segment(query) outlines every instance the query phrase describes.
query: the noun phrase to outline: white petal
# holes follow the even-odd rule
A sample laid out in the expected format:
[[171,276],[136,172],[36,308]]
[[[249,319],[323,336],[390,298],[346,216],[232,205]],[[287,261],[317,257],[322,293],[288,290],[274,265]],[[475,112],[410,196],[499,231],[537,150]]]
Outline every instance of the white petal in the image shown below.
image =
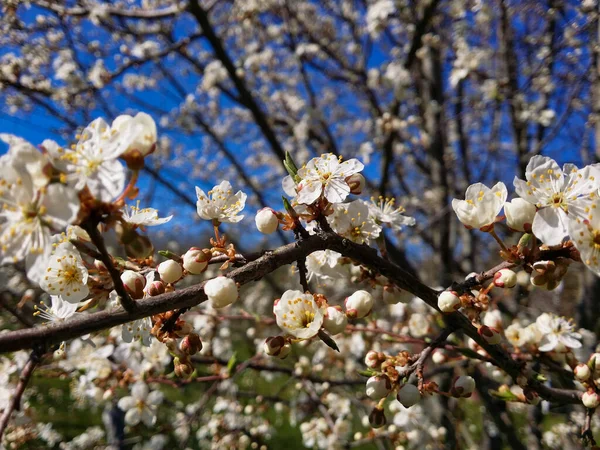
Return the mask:
[[532,230],[534,235],[547,245],[559,245],[568,234],[567,223],[567,216],[561,208],[549,207],[541,208],[536,214],[532,226]]

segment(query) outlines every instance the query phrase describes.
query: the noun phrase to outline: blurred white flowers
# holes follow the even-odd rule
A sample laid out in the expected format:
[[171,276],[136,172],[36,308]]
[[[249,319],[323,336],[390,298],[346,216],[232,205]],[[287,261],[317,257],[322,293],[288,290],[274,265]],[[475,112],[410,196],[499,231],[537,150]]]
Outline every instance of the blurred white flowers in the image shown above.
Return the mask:
[[580,348],[582,345],[580,341],[581,335],[574,331],[574,324],[564,318],[547,313],[542,313],[536,320],[537,327],[542,335],[539,345],[539,350],[543,352],[557,351],[561,352],[565,350],[565,347],[570,348]]
[[125,421],[128,425],[133,426],[141,422],[148,426],[153,426],[156,422],[156,416],[157,406],[161,404],[163,400],[163,394],[159,391],[150,391],[147,385],[143,382],[136,382],[131,389],[131,395],[121,398],[118,403],[119,408],[125,412]]

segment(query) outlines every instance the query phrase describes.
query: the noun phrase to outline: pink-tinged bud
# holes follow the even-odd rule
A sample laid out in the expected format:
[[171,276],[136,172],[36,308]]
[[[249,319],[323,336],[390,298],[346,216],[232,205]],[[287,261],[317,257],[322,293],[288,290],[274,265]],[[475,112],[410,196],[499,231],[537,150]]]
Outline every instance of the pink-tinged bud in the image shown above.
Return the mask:
[[326,311],[326,313],[323,322],[323,326],[327,332],[333,335],[339,334],[345,330],[348,320],[346,316],[343,312],[341,306],[329,306]]
[[153,282],[149,282],[146,286],[145,291],[148,296],[156,296],[165,293],[165,286],[163,282],[161,281],[151,281]]
[[264,351],[267,355],[276,357],[282,359],[288,356],[291,350],[291,346],[287,340],[281,336],[275,336],[273,337],[268,337],[265,342],[263,346]]
[[180,337],[184,337],[192,333],[193,333],[194,329],[192,325],[188,322],[184,321],[178,321],[177,323],[177,327],[175,331],[175,334]]
[[108,271],[105,264],[101,261],[96,259],[95,261],[94,259],[94,265],[95,267],[98,272],[103,273],[107,273]]
[[531,233],[533,220],[536,213],[536,206],[520,198],[516,198],[509,202],[504,203],[504,210],[508,227],[512,230]]
[[384,375],[379,376],[373,376],[368,379],[366,383],[366,395],[375,401],[379,401],[383,398],[387,397],[391,389],[391,383],[388,377]]
[[201,351],[202,347],[202,343],[199,335],[195,333],[191,333],[184,337],[181,342],[179,347],[181,352],[189,355],[193,355]]
[[600,396],[596,393],[587,391],[589,392],[585,392],[582,396],[582,402],[585,407],[590,409],[594,409],[600,405]]
[[237,300],[238,296],[238,291],[236,283],[230,278],[223,276],[219,276],[208,281],[204,287],[204,291],[211,302],[214,308],[222,308],[231,304]]
[[366,182],[365,178],[361,174],[357,173],[350,176],[345,179],[346,183],[350,186],[350,192],[355,195],[361,194],[365,186]]
[[397,395],[397,399],[405,408],[409,408],[419,402],[421,398],[421,394],[416,386],[412,384],[405,384],[399,391]]
[[158,265],[157,270],[160,275],[161,279],[166,283],[174,283],[180,279],[181,279],[183,272],[182,266],[177,262],[170,259],[163,262]]
[[270,234],[276,231],[279,224],[279,220],[274,210],[270,208],[266,207],[258,211],[255,217],[255,223],[258,231],[264,234]]
[[363,318],[369,314],[373,306],[374,301],[371,295],[367,292],[363,290],[357,291],[345,300],[346,314],[348,318]]
[[198,248],[192,247],[182,257],[184,269],[188,272],[195,275],[200,274],[206,269],[211,258],[210,252]]
[[146,279],[143,275],[137,272],[130,270],[125,270],[121,275],[121,279],[126,290],[130,296],[134,299],[139,299],[143,298],[144,294],[144,290]]
[[577,380],[581,382],[585,381],[589,379],[591,375],[591,370],[587,364],[578,364],[574,369],[574,375]]
[[500,343],[502,339],[501,334],[496,329],[483,325],[478,330],[478,334],[484,338],[486,342],[492,345],[495,345]]
[[515,272],[509,269],[502,269],[494,274],[494,285],[501,288],[513,288],[517,283],[517,276]]
[[382,363],[386,359],[384,354],[380,352],[378,352],[371,350],[366,354],[365,359],[365,365],[371,369],[378,368]]
[[461,301],[456,292],[452,291],[444,291],[439,295],[438,300],[438,306],[441,312],[446,313],[450,313],[455,311],[459,309],[461,305]]
[[387,422],[383,408],[375,407],[372,411],[368,416],[369,422],[372,428],[380,428],[384,426]]
[[445,354],[443,350],[439,349],[436,349],[432,355],[432,362],[435,364],[443,364],[447,359]]
[[[186,363],[188,364],[184,363],[174,364],[174,371],[176,376],[182,378],[188,377],[193,373],[194,369],[190,362]],[[175,358],[176,361],[179,358]]]
[[459,376],[454,382],[453,386],[451,390],[451,394],[455,397],[470,397],[474,390],[475,390],[476,384],[473,378],[469,376]]
[[541,400],[537,392],[536,392],[532,389],[528,387],[524,387],[526,388],[523,388],[523,393],[526,400],[528,404],[534,405],[538,405],[539,404]]

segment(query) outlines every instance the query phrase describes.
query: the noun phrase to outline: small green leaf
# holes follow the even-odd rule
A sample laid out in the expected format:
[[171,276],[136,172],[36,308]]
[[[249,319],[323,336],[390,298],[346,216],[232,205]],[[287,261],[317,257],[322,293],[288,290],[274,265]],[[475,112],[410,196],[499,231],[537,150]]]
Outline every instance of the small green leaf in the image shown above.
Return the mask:
[[160,250],[158,251],[159,255],[160,255],[166,258],[171,259],[177,262],[181,262],[181,257],[178,255],[168,250]]
[[289,152],[287,150],[285,153],[285,157],[284,164],[289,173],[294,179],[298,171],[298,169]]
[[227,369],[230,376],[231,376],[233,371],[235,368],[237,364],[237,352],[234,352],[229,360],[227,364]]
[[548,380],[546,376],[542,374],[538,373],[537,372],[534,376],[535,379],[540,382],[546,382]]
[[518,248],[522,249],[528,246],[532,237],[532,234],[526,233],[520,238],[518,244]]
[[377,374],[378,373],[370,369],[365,369],[367,370],[359,370],[357,371],[359,375],[369,378]]
[[519,400],[518,397],[509,390],[506,390],[502,392],[500,391],[490,390],[489,392],[492,396],[502,400],[505,401],[515,401]]
[[336,343],[325,331],[319,329],[318,336],[327,346],[338,352],[340,351],[339,348]]

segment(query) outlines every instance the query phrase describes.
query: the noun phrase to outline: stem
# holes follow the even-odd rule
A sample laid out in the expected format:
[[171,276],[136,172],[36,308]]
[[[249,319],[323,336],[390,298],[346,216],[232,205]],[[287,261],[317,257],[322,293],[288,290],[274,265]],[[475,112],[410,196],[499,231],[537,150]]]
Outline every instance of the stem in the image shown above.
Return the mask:
[[123,201],[123,203],[133,189],[139,177],[139,170],[134,170],[127,186],[121,194],[115,201],[114,203],[117,203]]
[[501,239],[496,233],[494,229],[492,228],[489,232],[490,234],[496,241],[500,246],[503,251],[508,251],[508,249],[507,247]]

